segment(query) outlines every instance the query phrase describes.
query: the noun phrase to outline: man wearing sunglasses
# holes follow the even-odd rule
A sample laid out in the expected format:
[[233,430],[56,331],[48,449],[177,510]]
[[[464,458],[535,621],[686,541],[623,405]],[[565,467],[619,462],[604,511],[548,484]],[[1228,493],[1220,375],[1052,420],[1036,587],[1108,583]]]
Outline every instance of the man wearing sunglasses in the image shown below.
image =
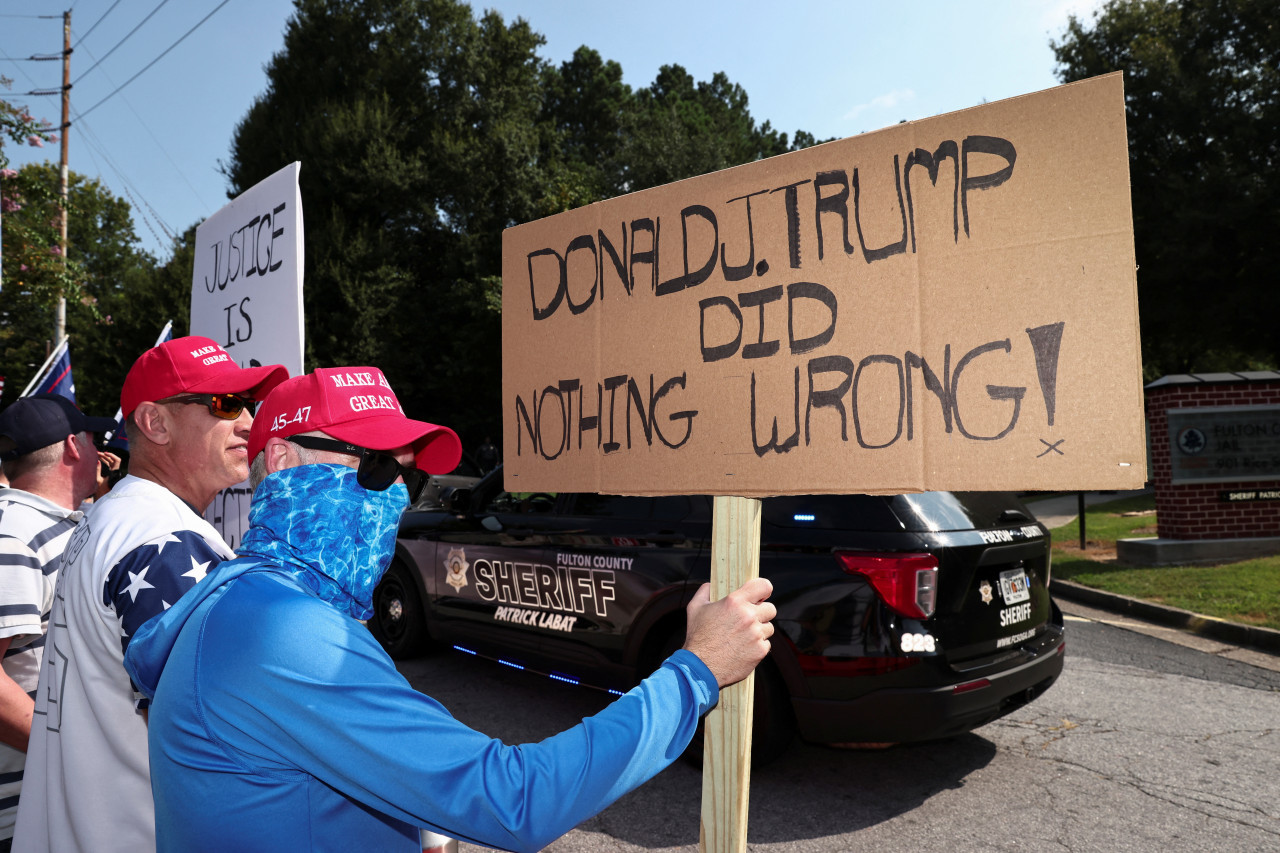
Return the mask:
[[359,620],[372,615],[372,594],[394,552],[399,519],[422,472],[448,473],[460,458],[461,446],[451,429],[405,418],[382,373],[373,368],[336,368],[289,380],[266,397],[249,439],[257,485],[238,559],[224,563],[191,593],[137,633],[126,655],[126,666],[140,689],[153,696],[150,736],[158,847],[162,851],[420,851],[418,827],[501,849],[537,850],[648,779],[680,755],[721,687],[745,678],[767,652],[773,614],[768,580],[760,579],[712,604],[705,586],[690,605],[687,644],[646,681],[603,711],[543,743],[509,747],[457,722],[435,700],[412,689]]
[[284,366],[240,368],[229,354],[208,337],[184,337],[162,343],[138,357],[126,377],[120,398],[131,450],[129,473],[96,503],[77,528],[65,550],[41,672],[13,850],[24,851],[140,851],[154,848],[154,820],[147,749],[146,698],[136,692],[123,666],[123,654],[138,627],[173,604],[233,551],[201,516],[218,492],[247,478],[252,403],[288,377]]

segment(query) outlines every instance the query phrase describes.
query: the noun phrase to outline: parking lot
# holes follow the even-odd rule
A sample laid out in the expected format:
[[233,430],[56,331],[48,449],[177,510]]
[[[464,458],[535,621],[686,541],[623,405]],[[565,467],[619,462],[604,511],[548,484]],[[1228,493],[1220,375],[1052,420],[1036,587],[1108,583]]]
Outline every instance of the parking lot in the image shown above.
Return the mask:
[[[1010,716],[955,740],[874,751],[843,751],[796,743],[781,760],[752,774],[749,840],[751,850],[826,851],[874,850],[883,853],[946,849],[951,853],[974,851],[1254,851],[1280,848],[1280,807],[1274,797],[1275,770],[1280,760],[1280,660],[1246,650],[1195,648],[1201,637],[1177,643],[1113,624],[1105,614],[1069,617],[1067,666],[1061,679],[1046,695]],[[542,739],[602,707],[608,697],[449,652],[401,664],[411,682],[440,699],[460,720],[511,743]],[[679,763],[547,849],[563,853],[586,851],[697,850],[701,796],[700,771]]]

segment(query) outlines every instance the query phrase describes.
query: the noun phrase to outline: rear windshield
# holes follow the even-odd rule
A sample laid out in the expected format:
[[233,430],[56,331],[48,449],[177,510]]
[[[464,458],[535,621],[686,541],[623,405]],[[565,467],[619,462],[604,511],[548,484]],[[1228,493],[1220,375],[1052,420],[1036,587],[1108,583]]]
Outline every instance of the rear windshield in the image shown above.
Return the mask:
[[1012,492],[925,492],[914,494],[888,496],[842,495],[788,496],[765,498],[763,505],[763,521],[774,526],[877,531],[906,530],[917,532],[981,529],[1034,523],[1033,516]]
[[894,508],[909,530],[924,531],[984,529],[1034,523],[1034,517],[1014,493],[1006,492],[927,492],[894,497]]
[[889,506],[893,498],[878,496],[856,495],[809,495],[770,497],[763,499],[762,519],[765,524],[781,527],[875,531],[891,531],[903,529],[903,524]]

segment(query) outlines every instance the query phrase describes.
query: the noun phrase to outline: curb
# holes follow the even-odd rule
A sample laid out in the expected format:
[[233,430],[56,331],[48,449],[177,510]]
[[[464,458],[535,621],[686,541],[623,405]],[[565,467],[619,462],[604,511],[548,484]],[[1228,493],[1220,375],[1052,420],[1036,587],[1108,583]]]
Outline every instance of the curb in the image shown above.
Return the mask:
[[1280,631],[1272,629],[1232,622],[1176,608],[1099,590],[1070,581],[1053,579],[1050,583],[1050,591],[1053,595],[1112,612],[1132,615],[1158,624],[1181,629],[1239,646],[1246,647],[1273,654],[1280,654]]

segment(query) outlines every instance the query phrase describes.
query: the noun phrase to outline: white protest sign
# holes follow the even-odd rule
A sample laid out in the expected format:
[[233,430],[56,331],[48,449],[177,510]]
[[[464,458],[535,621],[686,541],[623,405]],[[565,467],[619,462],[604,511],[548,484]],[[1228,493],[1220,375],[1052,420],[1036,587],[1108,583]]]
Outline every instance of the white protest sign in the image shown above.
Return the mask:
[[[293,376],[302,373],[304,344],[303,285],[304,232],[299,182],[300,163],[295,161],[234,199],[197,228],[189,333],[205,336],[220,344],[243,367],[282,363]],[[219,493],[204,513],[232,548],[236,548],[247,525],[250,490],[246,481]]]

